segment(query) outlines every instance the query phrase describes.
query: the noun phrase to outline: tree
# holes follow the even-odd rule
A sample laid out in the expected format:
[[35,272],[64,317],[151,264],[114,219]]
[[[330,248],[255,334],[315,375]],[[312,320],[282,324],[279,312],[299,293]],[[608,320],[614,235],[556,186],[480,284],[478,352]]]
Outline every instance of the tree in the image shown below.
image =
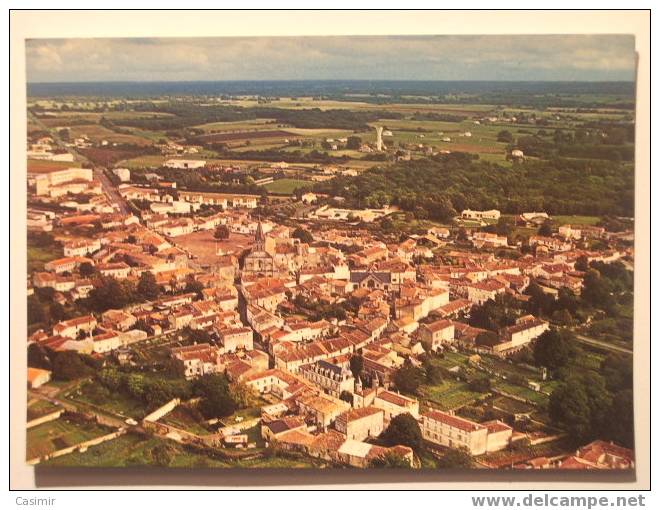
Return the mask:
[[547,218],[539,228],[538,231],[538,235],[548,237],[552,235],[553,229],[553,225],[551,220]]
[[588,399],[587,395],[582,386],[572,387],[568,383],[564,382],[555,389],[550,396],[548,407],[550,418],[557,425],[567,430],[575,442],[585,442],[589,439],[591,430],[590,421],[590,412]]
[[606,436],[611,417],[612,396],[607,390],[604,378],[595,372],[591,371],[583,372],[572,372],[568,371],[550,396],[548,409],[551,420],[556,425],[568,431],[572,439],[579,445],[599,437]]
[[627,389],[617,392],[614,396],[609,414],[616,418],[608,421],[606,433],[609,438],[617,443],[629,448],[634,448],[634,404],[633,393],[631,389]]
[[567,330],[559,330],[555,328],[551,328],[539,336],[536,340],[533,347],[534,351],[534,361],[537,366],[544,366],[551,370],[556,370],[566,365],[574,353],[574,342],[572,338],[572,333]]
[[363,369],[364,361],[363,357],[360,354],[356,353],[351,356],[349,363],[350,365],[350,369],[352,373],[354,378],[357,379],[360,375]]
[[387,428],[380,436],[385,445],[390,446],[402,445],[407,446],[415,450],[419,450],[422,446],[422,435],[421,430],[417,421],[410,413],[404,413],[396,416],[391,420]]
[[430,360],[426,360],[424,364],[424,369],[426,378],[426,382],[431,385],[437,385],[443,382],[443,374],[442,369],[438,366],[434,365]]
[[87,278],[91,276],[96,272],[95,268],[93,264],[89,262],[84,262],[79,266],[79,270],[80,274],[83,278]]
[[512,133],[507,130],[501,130],[497,135],[497,140],[498,142],[509,143],[513,143],[514,139]]
[[505,216],[501,216],[498,221],[495,227],[495,233],[501,236],[510,236],[514,229],[515,225],[513,218]]
[[258,402],[258,396],[254,389],[246,384],[239,381],[230,383],[229,388],[229,392],[233,400],[239,408],[243,409],[255,406]]
[[92,375],[94,370],[86,361],[81,354],[75,351],[63,351],[56,352],[53,358],[52,365],[53,377],[58,380],[73,380]]
[[135,301],[135,288],[128,282],[120,282],[114,278],[110,277],[104,277],[96,287],[90,291],[89,297],[86,300],[89,307],[93,310],[100,313],[110,309],[120,309]]
[[488,393],[491,389],[491,382],[488,376],[483,376],[477,377],[469,381],[468,386],[471,391],[482,393]]
[[594,307],[606,310],[610,310],[614,304],[614,299],[611,294],[611,289],[608,281],[602,277],[600,271],[591,269],[586,272],[583,282],[583,288],[581,294],[582,299],[587,303]]
[[425,374],[420,368],[417,368],[409,364],[405,364],[395,372],[393,380],[398,390],[406,393],[415,394],[422,383],[423,385]]
[[27,353],[27,359],[29,367],[45,369],[46,370],[52,370],[52,365],[51,356],[48,350],[38,343],[32,343],[28,346]]
[[208,374],[201,377],[195,381],[193,390],[196,395],[201,397],[199,408],[202,414],[208,419],[212,418],[229,416],[238,408],[229,393],[229,386],[226,377],[218,374]]
[[58,322],[64,320],[68,318],[68,314],[62,304],[56,301],[53,301],[50,306],[50,314],[53,320]]
[[230,235],[230,231],[228,227],[225,225],[219,225],[216,229],[214,233],[214,238],[220,240],[224,240],[229,239]]
[[191,278],[187,282],[185,289],[185,292],[190,293],[195,293],[199,299],[203,297],[203,292],[204,286],[202,282],[195,280]]
[[313,242],[313,237],[311,233],[301,227],[297,227],[293,232],[292,237],[298,239],[303,243],[309,244]]
[[352,405],[353,403],[353,394],[348,391],[344,390],[340,394],[339,398],[344,401]]
[[50,308],[44,304],[36,294],[29,296],[27,302],[27,311],[28,325],[37,324],[41,323],[45,324],[49,323],[51,319],[50,314]]
[[370,461],[369,466],[371,468],[384,468],[407,469],[411,468],[410,462],[404,457],[392,451],[389,451],[384,454],[380,456],[374,458]]
[[354,136],[349,136],[347,139],[347,146],[346,144],[347,149],[352,150],[358,150],[360,147],[362,143],[362,139],[360,137]]
[[165,443],[155,446],[151,451],[151,456],[155,464],[162,467],[166,467],[170,465],[173,459],[173,456],[170,450],[170,446]]
[[465,448],[459,449],[450,449],[437,463],[437,468],[448,469],[468,469],[473,467],[473,459],[469,452]]
[[152,301],[158,298],[160,294],[161,290],[159,285],[157,284],[155,276],[152,272],[148,271],[144,271],[141,275],[137,287],[137,292],[142,299],[146,301]]
[[483,346],[492,347],[501,342],[497,334],[492,331],[485,331],[478,334],[475,339],[475,344],[479,346]]
[[608,390],[615,392],[626,389],[632,389],[633,383],[633,365],[631,357],[620,354],[610,353],[601,363],[600,368],[600,372],[606,381]]
[[575,269],[579,271],[587,271],[589,268],[589,264],[588,259],[586,255],[582,255],[577,258],[577,259],[575,263]]

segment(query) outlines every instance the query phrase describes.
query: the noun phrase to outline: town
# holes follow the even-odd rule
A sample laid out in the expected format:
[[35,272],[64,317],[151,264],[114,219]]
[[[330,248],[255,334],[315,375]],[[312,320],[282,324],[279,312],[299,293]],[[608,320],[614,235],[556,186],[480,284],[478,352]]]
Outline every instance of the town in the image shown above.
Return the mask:
[[[264,109],[255,119],[219,120],[196,102],[173,102],[168,110],[156,101],[112,101],[101,98],[32,98],[28,105],[28,387],[27,460],[30,464],[99,466],[441,468],[608,470],[634,468],[632,392],[633,219],[617,181],[602,198],[588,186],[607,185],[617,164],[629,173],[629,109],[612,110],[601,125],[571,108],[506,109],[454,104],[445,111],[402,103],[387,117],[388,104],[374,103],[353,112],[351,100],[284,97],[217,97],[219,108]],[[549,183],[555,174],[542,164],[555,164],[576,174],[574,183],[554,178],[568,198],[559,200],[542,186],[527,198],[514,171]],[[299,127],[298,116],[309,115],[309,123],[328,113],[327,126]],[[448,181],[462,183],[466,191],[449,190]],[[507,198],[495,203],[488,195],[491,191]],[[594,153],[579,153],[579,142]],[[613,145],[596,145],[607,137]]]

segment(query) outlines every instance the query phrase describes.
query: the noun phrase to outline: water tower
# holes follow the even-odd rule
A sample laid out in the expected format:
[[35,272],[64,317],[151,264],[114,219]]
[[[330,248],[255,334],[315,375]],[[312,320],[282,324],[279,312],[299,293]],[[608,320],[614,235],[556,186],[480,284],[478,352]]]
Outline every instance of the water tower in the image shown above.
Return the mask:
[[383,150],[383,146],[382,137],[383,127],[379,126],[378,126],[374,129],[376,129],[376,149],[379,153]]

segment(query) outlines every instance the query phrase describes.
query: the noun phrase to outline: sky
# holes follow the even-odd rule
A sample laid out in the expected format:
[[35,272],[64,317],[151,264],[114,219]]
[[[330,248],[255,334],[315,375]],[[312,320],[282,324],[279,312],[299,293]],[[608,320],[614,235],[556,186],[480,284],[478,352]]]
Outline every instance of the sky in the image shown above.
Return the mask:
[[274,37],[85,39],[34,39],[26,41],[27,72],[28,82],[168,81],[280,80],[366,79],[373,80],[472,80],[529,81],[633,81],[635,69],[634,37],[622,35],[559,35],[507,36],[404,36]]

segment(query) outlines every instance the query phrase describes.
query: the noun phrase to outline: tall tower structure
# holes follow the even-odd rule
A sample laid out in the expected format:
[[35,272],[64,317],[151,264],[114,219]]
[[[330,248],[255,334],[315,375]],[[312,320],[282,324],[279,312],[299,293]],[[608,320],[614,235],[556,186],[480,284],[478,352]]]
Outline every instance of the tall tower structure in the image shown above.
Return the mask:
[[378,126],[374,129],[376,129],[376,148],[378,152],[381,152],[383,149],[382,136],[383,128],[382,126]]

